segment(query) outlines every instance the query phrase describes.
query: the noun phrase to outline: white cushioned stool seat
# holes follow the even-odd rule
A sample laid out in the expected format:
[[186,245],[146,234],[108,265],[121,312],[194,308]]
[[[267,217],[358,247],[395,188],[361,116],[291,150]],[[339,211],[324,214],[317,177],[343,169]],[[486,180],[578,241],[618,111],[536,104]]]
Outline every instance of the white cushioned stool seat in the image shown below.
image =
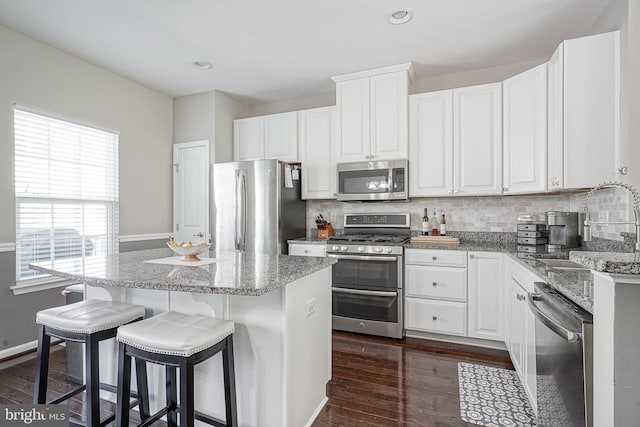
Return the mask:
[[218,319],[206,316],[185,314],[173,311],[169,311],[162,314],[134,323],[120,327],[117,334],[117,340],[123,343],[148,352],[187,357],[213,346],[234,332],[234,325],[232,321]]
[[36,316],[36,323],[57,329],[63,331],[89,334],[100,331],[115,328],[139,318],[144,317],[145,311],[143,306],[129,304],[102,300],[89,300],[39,311]]

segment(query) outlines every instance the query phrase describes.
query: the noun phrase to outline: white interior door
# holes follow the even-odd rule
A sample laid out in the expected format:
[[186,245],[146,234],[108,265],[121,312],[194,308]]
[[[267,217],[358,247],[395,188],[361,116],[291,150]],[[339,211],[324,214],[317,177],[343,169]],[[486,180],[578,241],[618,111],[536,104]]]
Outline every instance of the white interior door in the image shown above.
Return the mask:
[[173,232],[175,240],[195,243],[208,242],[210,238],[209,231],[209,140],[173,144],[174,177],[173,182],[174,193],[173,204],[174,228]]

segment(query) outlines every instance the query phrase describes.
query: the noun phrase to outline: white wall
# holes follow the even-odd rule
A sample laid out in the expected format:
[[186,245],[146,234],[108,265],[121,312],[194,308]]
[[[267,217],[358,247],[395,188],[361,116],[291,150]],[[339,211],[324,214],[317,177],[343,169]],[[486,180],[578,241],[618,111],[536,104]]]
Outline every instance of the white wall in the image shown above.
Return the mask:
[[88,124],[92,124],[120,131],[119,153],[120,165],[120,233],[124,235],[167,232],[171,230],[171,167],[172,103],[171,98],[8,29],[0,25],[0,77],[0,201],[0,242],[15,242],[15,214],[13,164],[13,114],[12,107],[14,103]]
[[488,68],[434,76],[430,76],[415,80],[412,84],[410,90],[410,94],[415,94],[436,91],[489,83],[500,82],[515,75],[541,64],[547,61],[553,52],[549,52],[548,57],[537,60],[499,66]]
[[219,163],[233,161],[233,120],[246,117],[248,116],[248,107],[225,93],[219,91],[215,91],[215,149],[216,153],[215,162]]
[[211,91],[179,97],[173,99],[173,139],[174,143],[179,143],[203,140],[208,140],[210,148],[210,162],[213,163],[216,157],[215,142],[215,93]]

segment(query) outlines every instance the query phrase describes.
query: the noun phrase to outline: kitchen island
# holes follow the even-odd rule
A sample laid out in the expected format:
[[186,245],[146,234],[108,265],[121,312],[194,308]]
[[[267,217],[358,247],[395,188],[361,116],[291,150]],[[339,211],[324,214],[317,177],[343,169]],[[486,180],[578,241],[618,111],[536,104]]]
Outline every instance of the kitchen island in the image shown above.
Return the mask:
[[[311,424],[326,401],[326,385],[331,376],[331,265],[336,261],[329,258],[275,256],[240,252],[208,253],[215,261],[207,265],[193,266],[159,264],[147,262],[175,255],[168,249],[154,249],[110,255],[33,264],[34,269],[63,278],[81,281],[86,284],[85,298],[114,300],[142,305],[147,308],[147,317],[170,310],[218,317],[233,320],[236,324],[234,337],[238,415],[240,426],[288,426],[297,427]],[[224,420],[224,400],[221,355],[196,366],[196,409]],[[101,343],[101,380],[115,384],[116,372],[116,344],[111,341]],[[152,409],[161,407],[164,400],[164,368],[150,364],[148,370]],[[107,394],[105,398],[115,398]]]

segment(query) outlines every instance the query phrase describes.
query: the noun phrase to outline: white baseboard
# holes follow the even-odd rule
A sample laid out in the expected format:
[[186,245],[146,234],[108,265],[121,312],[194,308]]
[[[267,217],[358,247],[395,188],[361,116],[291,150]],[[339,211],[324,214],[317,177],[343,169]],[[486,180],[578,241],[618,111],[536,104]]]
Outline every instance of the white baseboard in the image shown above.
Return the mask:
[[328,401],[328,397],[324,397],[317,408],[313,413],[305,425],[305,427],[311,427],[313,423]]
[[406,330],[405,336],[411,338],[427,339],[437,341],[481,347],[500,350],[506,350],[506,346],[504,342],[487,340],[467,337],[463,337],[451,335],[435,333],[431,333],[422,331]]
[[123,243],[130,242],[142,241],[157,240],[167,240],[172,233],[170,231],[165,233],[144,234],[128,235],[123,235],[119,236],[119,242]]
[[0,360],[3,359],[14,356],[21,353],[37,348],[38,340],[33,341],[29,342],[16,346],[2,350],[0,350]]

